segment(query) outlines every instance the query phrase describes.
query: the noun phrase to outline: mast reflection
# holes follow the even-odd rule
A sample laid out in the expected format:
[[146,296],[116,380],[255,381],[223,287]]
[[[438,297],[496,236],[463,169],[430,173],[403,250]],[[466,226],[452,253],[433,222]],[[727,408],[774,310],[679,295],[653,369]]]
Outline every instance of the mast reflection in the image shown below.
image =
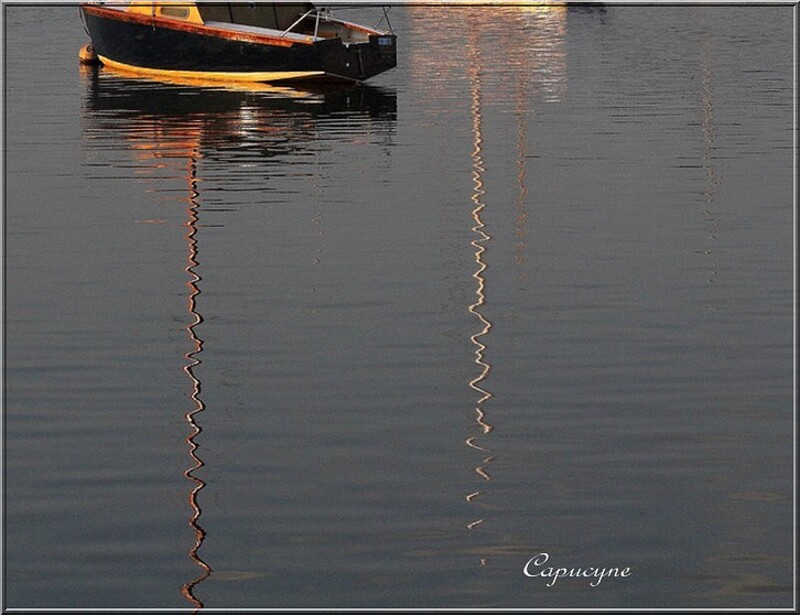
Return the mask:
[[[528,118],[533,112],[533,102],[556,103],[561,102],[567,91],[566,31],[568,7],[562,4],[549,4],[538,6],[493,6],[465,11],[472,19],[468,42],[468,67],[472,146],[471,244],[475,266],[473,274],[475,299],[467,308],[477,321],[476,330],[469,338],[472,345],[477,373],[467,384],[476,395],[473,433],[464,441],[469,448],[480,454],[480,460],[473,470],[482,480],[483,486],[465,495],[466,501],[477,506],[491,477],[490,466],[496,457],[487,437],[495,430],[495,421],[490,419],[489,407],[494,394],[488,384],[493,367],[486,355],[493,323],[486,315],[487,293],[487,253],[493,238],[485,222],[486,208],[485,165],[484,88],[491,93],[492,101],[512,102],[516,126],[515,156],[517,194],[514,200],[514,262],[518,266],[520,283],[527,277],[526,259],[527,227],[529,222],[527,165],[528,155]],[[502,71],[481,56],[481,33],[495,34],[492,28],[506,29],[519,36],[496,39],[513,41],[503,56],[505,64]],[[488,521],[485,515],[477,516],[465,526],[472,531]],[[488,564],[487,558],[480,558],[480,565]],[[480,26],[488,22],[488,29]]]
[[126,142],[136,162],[135,176],[139,178],[143,170],[151,184],[165,178],[186,180],[188,195],[181,199],[185,204],[185,227],[188,324],[183,328],[191,343],[182,368],[189,380],[191,408],[183,414],[190,431],[184,442],[188,448],[189,464],[182,476],[190,483],[187,496],[190,510],[188,523],[194,536],[187,553],[199,572],[180,587],[180,595],[195,610],[203,609],[205,604],[196,596],[199,585],[213,574],[212,566],[200,555],[207,533],[202,524],[201,493],[206,486],[201,470],[206,465],[200,454],[201,416],[206,411],[201,380],[198,374],[204,343],[199,333],[204,320],[198,308],[202,277],[199,272],[200,185],[203,179],[199,169],[200,161],[209,160],[218,166],[237,162],[240,157],[246,157],[249,168],[262,162],[269,165],[272,158],[291,156],[315,146],[328,118],[339,120],[345,113],[353,123],[362,122],[362,130],[376,132],[384,143],[391,144],[396,116],[396,96],[393,92],[366,86],[356,86],[316,91],[307,91],[254,84],[232,88],[210,87],[194,82],[157,82],[101,69],[84,67],[82,71],[86,86],[83,114],[85,144],[92,153],[118,150],[120,141]]
[[198,577],[184,584],[181,589],[183,596],[196,608],[202,608],[203,604],[194,594],[195,587],[212,574],[212,568],[198,555],[206,534],[199,522],[202,512],[197,496],[207,484],[194,473],[205,465],[198,453],[199,445],[195,439],[203,431],[197,420],[198,415],[205,410],[205,405],[201,398],[202,385],[194,370],[201,362],[199,356],[203,348],[203,341],[197,336],[196,327],[204,321],[197,309],[197,298],[200,293],[198,284],[202,278],[196,270],[199,264],[198,257],[197,224],[199,219],[198,212],[199,206],[197,184],[197,157],[200,153],[194,150],[190,159],[188,174],[190,193],[187,206],[186,239],[188,250],[187,266],[185,270],[189,277],[186,284],[189,290],[188,301],[188,308],[191,320],[185,329],[194,347],[184,355],[187,361],[184,369],[192,385],[191,400],[195,406],[184,415],[192,433],[186,438],[192,465],[183,474],[193,485],[188,497],[189,504],[192,511],[189,523],[195,534],[195,542],[189,551],[189,557],[202,569]]
[[[494,428],[487,420],[485,404],[494,395],[482,385],[488,377],[492,367],[485,359],[486,346],[484,338],[490,332],[492,324],[484,315],[481,310],[486,301],[486,280],[484,274],[487,268],[484,256],[491,237],[486,231],[481,212],[487,207],[483,200],[485,193],[483,175],[485,171],[483,155],[483,143],[480,53],[475,29],[472,29],[469,43],[470,61],[470,89],[473,143],[472,160],[472,170],[473,192],[471,198],[473,208],[471,213],[474,224],[471,229],[475,238],[470,242],[475,251],[474,256],[476,269],[472,276],[476,283],[476,301],[468,307],[468,311],[477,318],[480,330],[469,338],[474,347],[475,362],[479,369],[478,375],[469,382],[469,387],[476,392],[478,396],[475,407],[475,420],[479,429],[479,434],[468,437],[465,442],[467,446],[482,453],[482,460],[475,468],[475,472],[485,481],[492,480],[486,466],[495,458],[491,450],[479,443],[480,436],[488,435]],[[485,521],[482,516],[466,524],[467,529],[473,529]],[[478,490],[467,495],[466,500],[471,503],[485,492]]]

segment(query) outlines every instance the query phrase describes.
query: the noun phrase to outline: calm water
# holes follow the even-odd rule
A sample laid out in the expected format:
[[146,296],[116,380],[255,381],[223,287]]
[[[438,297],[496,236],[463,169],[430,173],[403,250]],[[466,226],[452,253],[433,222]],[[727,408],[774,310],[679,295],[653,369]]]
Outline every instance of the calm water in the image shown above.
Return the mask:
[[[399,67],[362,87],[319,93],[274,89],[236,91],[134,80],[100,70],[80,71],[75,54],[86,39],[75,6],[5,6],[5,599],[7,607],[216,609],[261,607],[772,608],[793,606],[793,7],[393,7],[390,16],[401,43]],[[541,552],[553,567],[629,567],[629,576],[601,580],[525,577],[522,567]],[[374,10],[339,11],[354,21],[377,22]]]

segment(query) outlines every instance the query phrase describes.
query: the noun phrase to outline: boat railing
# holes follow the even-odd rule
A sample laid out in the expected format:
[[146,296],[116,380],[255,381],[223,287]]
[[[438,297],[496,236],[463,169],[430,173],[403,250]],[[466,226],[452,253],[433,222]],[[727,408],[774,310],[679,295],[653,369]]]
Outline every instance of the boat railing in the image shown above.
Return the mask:
[[[315,24],[313,36],[313,40],[317,40],[321,20],[332,21],[332,15],[329,9],[325,8],[314,7],[303,14],[281,33],[281,37],[285,36],[289,33],[311,15],[315,15]],[[385,20],[389,33],[394,33],[389,18],[388,11],[391,7],[382,6],[383,16],[375,26],[375,30],[378,30],[381,25]]]
[[[389,18],[389,11],[391,10],[391,6],[382,5],[380,8],[382,9],[382,16],[372,28],[377,31],[381,31],[381,25],[385,20],[387,29],[385,33],[391,34],[395,34]],[[363,9],[363,6],[355,5],[345,5],[341,6],[337,6],[336,11],[345,11],[350,9],[357,10]]]
[[302,15],[285,30],[281,33],[281,37],[285,36],[312,14],[315,14],[315,25],[313,37],[314,41],[318,38],[319,24],[323,13],[328,13],[327,9],[315,7]]

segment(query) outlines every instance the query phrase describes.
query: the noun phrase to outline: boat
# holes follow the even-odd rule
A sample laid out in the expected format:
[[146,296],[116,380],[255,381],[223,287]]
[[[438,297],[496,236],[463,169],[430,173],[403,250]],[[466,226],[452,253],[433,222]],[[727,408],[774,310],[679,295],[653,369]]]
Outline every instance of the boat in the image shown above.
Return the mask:
[[387,30],[380,30],[335,18],[331,11],[308,2],[284,3],[222,3],[163,1],[159,2],[88,2],[80,5],[80,13],[90,41],[79,54],[82,63],[98,63],[124,72],[158,78],[176,78],[218,81],[275,83],[288,82],[361,82],[396,66],[397,41],[384,8]]

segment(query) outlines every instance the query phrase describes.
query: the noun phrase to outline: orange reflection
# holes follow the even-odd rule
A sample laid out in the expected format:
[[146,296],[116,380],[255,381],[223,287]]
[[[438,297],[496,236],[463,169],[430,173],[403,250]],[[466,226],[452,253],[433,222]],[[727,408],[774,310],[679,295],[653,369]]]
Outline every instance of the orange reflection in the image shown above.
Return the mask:
[[185,418],[193,432],[185,440],[188,445],[192,466],[185,471],[184,475],[193,485],[188,497],[190,506],[193,512],[189,524],[195,532],[195,542],[189,551],[189,556],[201,569],[200,575],[182,586],[181,591],[184,597],[198,609],[204,606],[194,595],[194,588],[212,573],[212,569],[198,554],[206,534],[199,522],[202,513],[198,500],[198,494],[207,484],[193,473],[205,465],[197,453],[199,446],[195,440],[202,430],[196,419],[197,415],[205,410],[205,405],[200,396],[202,388],[200,380],[195,375],[194,370],[201,362],[198,356],[202,351],[203,342],[196,334],[196,327],[204,321],[197,309],[196,298],[201,293],[197,283],[202,279],[195,269],[198,265],[197,226],[198,219],[197,162],[198,153],[195,149],[190,160],[188,175],[190,186],[190,194],[187,207],[186,240],[188,248],[188,264],[185,270],[189,277],[187,284],[189,290],[188,308],[192,321],[185,328],[194,348],[184,355],[187,361],[184,370],[193,385],[190,397],[194,404],[193,408],[185,414]]
[[[447,3],[436,6],[412,5],[407,7],[412,32],[426,41],[426,45],[410,46],[408,52],[409,68],[413,80],[424,85],[419,88],[430,102],[445,104],[444,112],[452,112],[452,84],[459,81],[465,66],[463,50],[463,36],[466,31],[472,37],[476,30],[481,33],[484,48],[492,50],[482,68],[493,83],[492,92],[500,97],[523,78],[529,82],[531,98],[549,102],[560,102],[567,93],[567,19],[569,8],[565,3],[529,3],[488,5],[481,2],[474,5],[470,3]],[[438,109],[435,105],[425,105],[429,109]],[[438,51],[434,54],[430,53],[431,46]]]
[[[122,68],[104,65],[101,70],[105,73],[119,77],[165,84],[221,90],[273,94],[279,95],[283,97],[306,98],[312,96],[309,91],[301,89],[259,82],[231,82],[171,75],[160,76],[156,78],[143,75],[134,71],[127,71]],[[99,70],[95,67],[81,66],[81,71],[87,74]]]
[[187,245],[187,264],[185,271],[189,278],[186,283],[188,290],[187,306],[190,322],[184,327],[193,348],[183,355],[187,362],[183,369],[189,379],[191,386],[190,398],[194,406],[183,416],[191,432],[185,439],[189,452],[191,466],[184,471],[183,476],[192,484],[187,497],[191,513],[188,523],[194,534],[194,542],[188,552],[189,557],[200,569],[199,575],[181,586],[181,594],[196,609],[202,609],[204,605],[195,595],[196,586],[211,575],[213,569],[198,555],[207,534],[200,524],[202,512],[198,497],[206,483],[194,473],[205,465],[198,454],[199,446],[196,439],[203,430],[197,420],[199,414],[207,408],[201,398],[202,386],[195,372],[196,367],[202,363],[199,357],[203,349],[203,340],[198,337],[196,329],[204,320],[197,310],[197,298],[201,292],[198,284],[202,278],[196,269],[199,264],[197,235],[199,215],[197,162],[200,157],[200,143],[203,132],[201,123],[191,122],[184,125],[160,120],[156,117],[138,119],[135,129],[125,135],[132,142],[130,148],[140,162],[146,163],[145,169],[150,172],[156,169],[174,169],[186,166],[181,172],[187,183],[188,197],[183,197],[186,202],[185,240]]
[[[190,343],[181,368],[190,381],[190,408],[182,413],[190,432],[184,439],[190,457],[183,475],[188,484],[189,524],[193,536],[187,552],[197,572],[178,589],[193,611],[205,608],[197,596],[198,586],[215,572],[201,555],[207,533],[201,524],[204,462],[201,455],[202,413],[206,410],[199,371],[204,344],[200,334],[204,320],[198,308],[202,279],[199,270],[200,189],[202,180],[198,167],[202,159],[225,163],[227,181],[233,184],[232,171],[244,167],[249,174],[256,161],[263,160],[265,165],[277,158],[317,151],[327,119],[348,117],[359,130],[336,136],[371,143],[364,135],[379,136],[384,148],[391,144],[396,119],[396,93],[362,85],[311,91],[266,86],[260,87],[200,87],[194,82],[168,84],[141,77],[123,77],[106,68],[81,67],[86,89],[84,104],[84,139],[94,153],[108,151],[118,152],[121,141],[127,146],[124,156],[131,156],[137,162],[129,173],[146,179],[147,190],[185,204],[183,228],[187,254],[185,267],[189,321],[184,328]],[[174,198],[171,188],[178,182],[184,182]],[[140,221],[144,223],[168,222],[160,217]],[[311,221],[322,224],[320,213]],[[166,189],[157,183],[169,179]]]

